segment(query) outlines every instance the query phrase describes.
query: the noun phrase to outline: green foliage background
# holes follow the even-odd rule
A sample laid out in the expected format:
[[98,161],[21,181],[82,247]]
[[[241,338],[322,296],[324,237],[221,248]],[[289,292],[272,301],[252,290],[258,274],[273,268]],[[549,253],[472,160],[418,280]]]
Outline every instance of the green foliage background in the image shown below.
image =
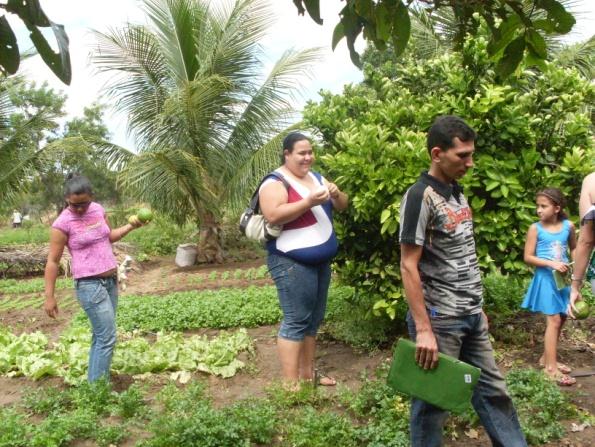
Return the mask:
[[405,191],[429,165],[426,147],[426,132],[436,116],[453,113],[464,118],[477,132],[475,169],[461,181],[473,208],[478,256],[483,270],[520,274],[528,272],[521,258],[527,227],[537,219],[534,213],[534,193],[544,186],[559,187],[569,199],[569,213],[575,216],[581,180],[594,166],[593,128],[590,108],[595,100],[595,89],[576,72],[548,63],[541,73],[523,65],[503,83],[498,83],[493,64],[487,53],[487,39],[468,38],[461,53],[449,54],[421,63],[412,59],[365,66],[363,84],[347,86],[341,96],[323,92],[321,103],[309,103],[304,112],[305,123],[322,135],[321,169],[350,196],[351,206],[348,212],[336,216],[337,230],[342,244],[337,263],[342,278],[358,289],[362,298],[374,303],[374,309],[394,317],[403,295],[400,286],[398,238],[400,200]]

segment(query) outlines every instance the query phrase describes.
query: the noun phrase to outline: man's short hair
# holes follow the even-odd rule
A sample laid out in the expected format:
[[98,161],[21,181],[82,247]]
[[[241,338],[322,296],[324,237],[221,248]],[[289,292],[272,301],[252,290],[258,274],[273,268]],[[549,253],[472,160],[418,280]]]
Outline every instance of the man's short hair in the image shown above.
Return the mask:
[[445,115],[437,118],[428,131],[427,144],[429,154],[432,148],[437,147],[444,151],[454,146],[454,138],[459,138],[462,142],[475,141],[476,137],[475,131],[463,120],[460,117],[452,115]]

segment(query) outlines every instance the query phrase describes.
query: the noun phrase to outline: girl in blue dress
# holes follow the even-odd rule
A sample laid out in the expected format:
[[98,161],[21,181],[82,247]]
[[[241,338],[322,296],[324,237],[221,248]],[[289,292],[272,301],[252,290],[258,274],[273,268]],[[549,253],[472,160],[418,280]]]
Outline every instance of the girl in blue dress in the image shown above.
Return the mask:
[[564,198],[560,190],[553,188],[548,188],[536,193],[536,205],[539,221],[531,225],[528,232],[524,250],[524,261],[528,264],[536,267],[534,276],[523,301],[522,307],[534,312],[540,312],[546,316],[546,329],[544,339],[544,352],[539,361],[546,374],[560,385],[573,385],[577,380],[568,375],[570,368],[563,364],[557,362],[557,345],[562,327],[567,318],[566,311],[568,305],[570,288],[558,289],[553,274],[554,270],[565,274],[569,268],[568,251],[573,259],[576,243],[575,226],[569,221],[563,210],[564,204]]

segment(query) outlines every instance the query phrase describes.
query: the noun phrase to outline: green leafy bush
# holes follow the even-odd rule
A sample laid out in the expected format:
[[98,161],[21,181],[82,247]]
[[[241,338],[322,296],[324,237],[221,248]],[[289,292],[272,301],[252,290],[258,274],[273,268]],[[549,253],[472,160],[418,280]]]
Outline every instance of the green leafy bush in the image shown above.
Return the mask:
[[150,255],[163,255],[174,254],[178,245],[190,241],[196,229],[188,224],[181,228],[169,219],[157,214],[151,223],[132,232],[127,235],[124,241],[134,243],[137,248],[143,253]]
[[400,204],[403,193],[429,165],[426,146],[426,131],[437,115],[460,114],[477,132],[475,169],[461,181],[473,209],[479,262],[483,270],[523,274],[529,272],[521,259],[527,228],[534,220],[534,193],[546,185],[560,187],[570,200],[570,213],[574,216],[582,177],[592,169],[595,156],[589,107],[595,101],[595,87],[581,78],[577,72],[547,64],[542,73],[523,67],[501,84],[497,82],[493,64],[486,51],[487,41],[482,37],[467,39],[461,54],[450,54],[419,64],[414,58],[365,67],[363,84],[345,87],[342,95],[323,93],[321,103],[309,103],[304,112],[305,123],[323,137],[320,155],[321,170],[350,196],[350,209],[336,215],[336,230],[342,246],[336,262],[341,278],[374,301],[374,309],[394,317],[403,295],[400,282],[398,237]]
[[518,313],[520,306],[528,287],[530,279],[512,275],[503,275],[499,273],[486,274],[483,279],[484,293],[484,310],[491,316],[499,318],[506,318],[514,315]]

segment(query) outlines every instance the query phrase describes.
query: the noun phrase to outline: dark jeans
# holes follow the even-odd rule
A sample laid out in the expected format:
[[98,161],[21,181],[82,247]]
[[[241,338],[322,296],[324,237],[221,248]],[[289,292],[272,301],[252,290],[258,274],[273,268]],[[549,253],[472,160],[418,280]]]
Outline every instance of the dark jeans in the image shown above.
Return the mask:
[[[515,409],[507,391],[504,379],[496,364],[493,353],[493,349],[488,337],[488,325],[482,313],[458,317],[439,315],[429,317],[440,352],[459,359],[480,368],[482,372],[472,398],[472,404],[488,434],[494,447],[526,447],[527,443],[522,432]],[[412,399],[410,427],[412,447],[433,447],[442,445],[442,428],[448,413],[432,405],[418,399]],[[410,337],[415,341],[416,335],[415,323],[408,312],[407,320]]]
[[330,262],[326,262],[315,265],[302,264],[287,257],[270,253],[267,260],[269,271],[276,285],[280,304],[284,316],[281,323],[278,335],[285,339],[295,341],[302,341],[306,336],[315,337],[324,317],[331,276]]

